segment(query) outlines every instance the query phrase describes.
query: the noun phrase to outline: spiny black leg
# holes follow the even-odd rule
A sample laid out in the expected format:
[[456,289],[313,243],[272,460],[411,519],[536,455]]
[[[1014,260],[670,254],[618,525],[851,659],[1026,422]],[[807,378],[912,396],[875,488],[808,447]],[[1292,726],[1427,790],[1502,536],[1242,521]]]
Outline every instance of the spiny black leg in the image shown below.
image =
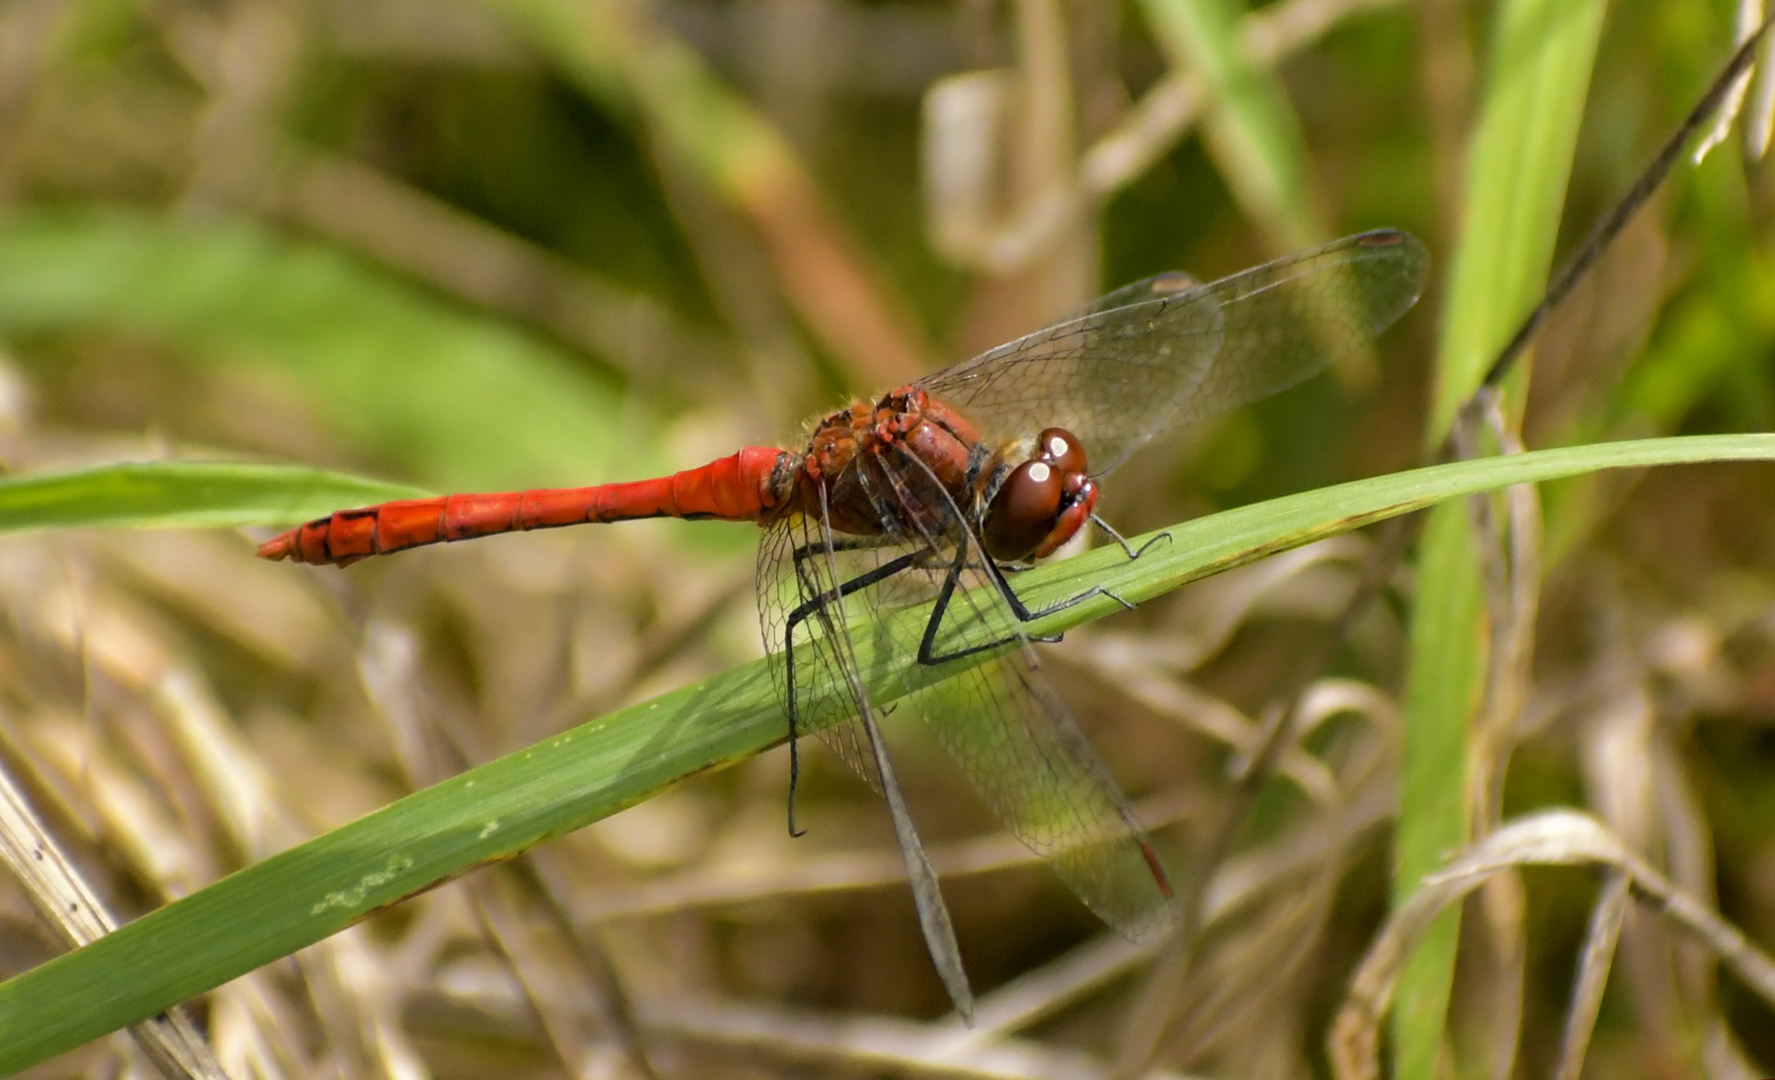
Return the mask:
[[918,553],[912,552],[894,558],[841,584],[834,590],[827,591],[805,601],[790,613],[787,623],[791,639],[793,630],[796,625],[833,602],[912,567],[918,559]]
[[[797,838],[805,834],[805,830],[797,828],[795,822],[795,798],[799,776],[799,727],[797,698],[795,685],[796,669],[794,658],[794,622],[790,621],[786,634],[784,655],[786,692],[785,696],[788,725],[788,740],[790,759],[790,777],[787,802],[787,828],[791,838]],[[800,576],[799,564],[796,575]]]
[[1119,604],[1126,610],[1133,611],[1137,606],[1105,586],[1093,586],[1081,593],[1043,608],[1027,610],[1022,617],[1027,621],[1032,621],[1070,608],[1097,596],[1106,596]]
[[[802,566],[807,559],[825,556],[827,549],[823,542],[800,546],[792,550],[792,559],[798,575],[810,593],[813,587],[802,574]],[[880,549],[887,545],[876,539],[841,539],[834,540],[830,549],[834,553]],[[893,572],[897,573],[911,567],[929,568],[932,563],[930,551],[921,549],[896,559],[895,563],[908,556],[910,560]]]
[[[836,538],[832,542],[829,550],[835,553],[876,548],[883,546],[882,542],[876,539],[858,538]],[[810,544],[806,544],[793,549],[792,556],[795,565],[798,569],[802,562],[810,557],[824,555],[829,549],[823,541]]]
[[[966,567],[968,547],[965,543],[958,550],[957,557],[945,575],[922,638],[917,660],[924,665],[935,665],[1001,647],[1023,639],[1022,635],[1012,634],[997,640],[960,649],[954,652],[938,655],[934,649],[942,620],[958,582],[960,573]],[[988,559],[987,564],[997,586],[1007,599],[1017,617],[1022,621],[1035,617],[1029,613],[1004,579],[999,568]],[[1031,639],[1046,643],[1058,642],[1059,635],[1051,638],[1043,637]]]
[[1120,546],[1131,561],[1137,559],[1152,547],[1162,541],[1169,542],[1173,539],[1168,531],[1162,532],[1150,539],[1138,549],[1133,549],[1122,535],[1096,514],[1092,513],[1089,518],[1096,526],[1107,534]]
[[[823,611],[828,604],[901,572],[916,563],[919,553],[907,553],[841,584],[836,590],[819,594],[803,602],[792,611],[786,621],[784,659],[786,671],[786,692],[790,756],[790,777],[788,807],[788,830],[792,837],[804,836],[805,830],[796,829],[794,814],[794,799],[799,777],[799,726],[795,683],[794,640],[796,629],[800,623]],[[807,591],[812,591],[812,583],[802,574],[800,564],[805,554],[815,551],[815,545],[806,545],[793,553],[798,577]],[[845,550],[835,545],[832,550]],[[859,544],[852,547],[870,546]]]
[[[920,663],[933,665],[998,648],[1020,639],[1021,635],[1008,635],[998,640],[939,655],[935,651],[935,643],[942,619],[966,562],[968,546],[964,544],[945,576],[922,639],[918,658]],[[1040,609],[1031,609],[1018,596],[1006,576],[1006,568],[987,558],[983,564],[994,585],[1005,599],[1015,617],[1021,622],[1029,622],[1069,608],[1099,595],[1106,596],[1131,611],[1136,606],[1104,586],[1093,586],[1077,595]],[[1162,534],[1135,551],[1123,543],[1131,558],[1136,558],[1160,540],[1169,540],[1169,534]],[[1044,643],[1058,643],[1064,635],[1028,639]]]
[[[1099,595],[1107,596],[1127,610],[1133,610],[1137,606],[1104,586],[1093,586],[1077,595],[1040,609],[1029,609],[1015,594],[1004,575],[1004,568],[990,563],[996,581],[1019,619],[1027,622],[1064,610]],[[1132,548],[1125,538],[1093,512],[1089,519],[1111,537],[1123,550],[1131,561],[1137,559],[1160,542],[1169,543],[1172,539],[1170,532],[1162,532],[1146,542],[1139,549]]]
[[1076,595],[1039,609],[1030,609],[1018,598],[1000,569],[989,562],[994,579],[1020,621],[1029,622],[1075,606],[1099,595],[1106,596],[1120,604],[1127,610],[1134,610],[1136,606],[1104,586],[1095,585]]
[[[1020,621],[1032,621],[1075,606],[1097,596],[1107,596],[1127,610],[1133,611],[1136,606],[1108,588],[1100,585],[1095,585],[1076,595],[1039,609],[1031,609],[1024,604],[1011,588],[1001,568],[988,561],[995,581]],[[1131,557],[1137,557],[1161,539],[1168,539],[1168,534],[1162,534],[1135,551],[1131,551]]]
[[921,664],[932,665],[963,656],[979,650],[978,648],[939,657],[934,654],[935,639],[959,578],[959,574],[966,562],[967,546],[965,542],[958,547],[957,558],[945,574],[921,639],[917,657]]
[[[788,676],[789,702],[787,710],[789,731],[788,740],[790,760],[790,777],[787,804],[787,825],[789,834],[793,839],[805,835],[806,829],[797,829],[795,822],[795,798],[799,775],[799,757],[796,709],[793,697],[793,670],[792,665]],[[792,663],[792,657],[786,657],[786,662]]]

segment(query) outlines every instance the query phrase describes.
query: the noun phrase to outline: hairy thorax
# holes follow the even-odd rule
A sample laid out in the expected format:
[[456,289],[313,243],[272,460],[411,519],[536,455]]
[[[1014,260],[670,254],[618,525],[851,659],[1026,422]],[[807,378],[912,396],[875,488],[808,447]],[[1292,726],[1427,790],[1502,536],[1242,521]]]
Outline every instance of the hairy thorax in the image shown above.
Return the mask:
[[785,478],[785,504],[817,520],[824,514],[835,532],[872,538],[889,532],[912,536],[948,536],[966,525],[962,518],[976,518],[984,479],[990,478],[998,454],[984,445],[977,430],[957,412],[913,385],[889,392],[874,403],[862,402],[828,415],[815,423],[794,475]]

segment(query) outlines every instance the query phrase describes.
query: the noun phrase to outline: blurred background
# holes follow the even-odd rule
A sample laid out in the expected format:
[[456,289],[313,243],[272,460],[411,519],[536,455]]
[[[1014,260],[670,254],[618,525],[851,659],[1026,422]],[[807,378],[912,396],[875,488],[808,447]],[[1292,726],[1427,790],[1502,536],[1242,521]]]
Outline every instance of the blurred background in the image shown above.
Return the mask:
[[[1243,6],[1144,0],[0,0],[0,461],[16,475],[129,459],[307,463],[446,491],[592,483],[698,464],[744,443],[794,443],[806,417],[1032,331],[1115,285],[1172,268],[1209,280],[1332,237],[1384,225],[1416,232],[1434,257],[1430,292],[1364,361],[1142,453],[1105,483],[1104,516],[1129,534],[1263,498],[1419,463],[1443,282],[1463,211],[1463,156],[1487,65],[1493,7],[1459,0],[1280,0]],[[135,915],[472,764],[758,656],[751,527],[647,522],[422,550],[340,571],[256,562],[257,532],[59,532],[0,540],[0,755],[120,916]],[[947,1001],[925,955],[884,807],[829,756],[807,753],[796,842],[784,830],[787,760],[781,748],[412,901],[214,994],[199,1010],[231,1075],[637,1075],[636,1042],[667,1076],[941,1075]],[[924,732],[896,730],[901,776],[941,869],[975,989],[1017,1004],[1007,1049],[966,1076],[1098,1075],[1160,999],[1156,1062],[1178,1075],[1319,1076],[1331,1014],[1386,908],[1411,569],[1399,569],[1327,666],[1321,656],[1373,539],[1356,533],[1200,584],[1070,635],[1043,662],[1178,869],[1192,866],[1279,690],[1315,673],[1303,735],[1208,882],[1204,945],[1188,975],[1164,986],[998,826]],[[1506,814],[1553,804],[1589,807],[1758,942],[1775,941],[1775,499],[1761,467],[1710,465],[1551,488],[1538,656],[1502,798]],[[1733,138],[1661,192],[1541,336],[1523,430],[1530,448],[1665,433],[1768,429],[1775,401],[1775,191]],[[1731,49],[1734,6],[1619,0],[1608,12],[1563,219],[1562,253],[1618,198]],[[1629,918],[1588,1067],[1595,1076],[1757,1075],[1775,1070],[1775,1015],[1651,918]],[[1520,1073],[1550,1072],[1595,877],[1583,869],[1528,872]],[[0,882],[0,974],[15,974],[63,950],[19,889]],[[100,1042],[36,1075],[115,1075],[133,1051]],[[1455,1016],[1484,1012],[1485,986],[1456,982]]]

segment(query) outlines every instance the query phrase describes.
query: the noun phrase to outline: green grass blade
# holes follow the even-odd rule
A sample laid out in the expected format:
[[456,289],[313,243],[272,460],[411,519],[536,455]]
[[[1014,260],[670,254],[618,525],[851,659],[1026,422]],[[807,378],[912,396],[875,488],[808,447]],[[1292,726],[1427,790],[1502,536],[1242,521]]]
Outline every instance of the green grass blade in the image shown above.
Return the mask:
[[1450,428],[1457,409],[1476,388],[1486,368],[1539,298],[1547,280],[1605,7],[1605,0],[1511,0],[1499,8],[1491,67],[1468,164],[1461,238],[1453,256],[1439,345],[1428,444],[1435,446]]
[[[1539,297],[1547,278],[1603,16],[1605,0],[1508,0],[1499,9],[1485,94],[1468,162],[1462,234],[1454,257],[1435,374],[1428,444],[1443,440],[1461,403],[1476,389],[1486,367]],[[1469,837],[1467,728],[1480,692],[1486,646],[1479,572],[1465,506],[1454,502],[1435,508],[1425,529],[1411,629],[1409,667],[1403,701],[1406,720],[1394,898],[1396,904]],[[1451,910],[1433,927],[1400,977],[1393,1017],[1398,1077],[1425,1080],[1437,1075],[1459,934],[1459,910]]]
[[663,26],[638,17],[629,5],[611,0],[481,0],[545,55],[566,79],[591,95],[613,116],[636,119],[648,137],[745,215],[758,232],[782,293],[826,348],[865,386],[896,385],[929,369],[923,334],[890,280],[872,265],[839,216],[831,211],[818,183],[792,145],[771,120],[711,68],[703,56]]
[[1173,65],[1195,73],[1207,84],[1211,110],[1205,124],[1206,142],[1242,205],[1286,251],[1304,248],[1322,240],[1306,202],[1307,150],[1301,126],[1279,77],[1256,66],[1246,54],[1238,32],[1239,10],[1228,0],[1142,0],[1142,12]]
[[420,489],[304,467],[181,462],[119,463],[66,473],[22,476],[0,480],[0,532],[92,526],[133,527],[215,527],[293,523],[324,515],[336,509],[427,495]]
[[9,215],[0,225],[0,331],[17,338],[97,331],[143,335],[195,361],[260,373],[274,386],[300,396],[307,411],[359,453],[396,464],[440,488],[587,482],[585,478],[655,467],[635,449],[646,433],[632,405],[624,412],[618,386],[568,355],[506,324],[462,310],[339,251],[285,240],[269,230],[240,222],[187,223],[113,212],[71,213],[39,211]]
[[[400,800],[364,818],[246,869],[122,927],[116,933],[0,984],[0,1075],[6,1075],[130,1024],[314,942],[433,884],[635,804],[689,776],[736,762],[781,740],[784,726],[766,666],[761,661],[583,725]],[[1019,576],[1020,591],[1037,606],[1096,583],[1134,600],[1147,599],[1185,583],[1304,543],[1444,500],[1519,482],[1536,482],[1600,469],[1725,460],[1775,461],[1775,435],[1692,437],[1587,446],[1450,464],[1294,495],[1186,522],[1135,562],[1111,546]],[[857,641],[860,663],[884,703],[952,675],[956,667],[920,667],[906,655],[877,656],[869,634]],[[1113,599],[1100,596],[1033,623],[1030,634],[1053,634],[1122,609]],[[915,621],[925,613],[913,608],[896,617]]]

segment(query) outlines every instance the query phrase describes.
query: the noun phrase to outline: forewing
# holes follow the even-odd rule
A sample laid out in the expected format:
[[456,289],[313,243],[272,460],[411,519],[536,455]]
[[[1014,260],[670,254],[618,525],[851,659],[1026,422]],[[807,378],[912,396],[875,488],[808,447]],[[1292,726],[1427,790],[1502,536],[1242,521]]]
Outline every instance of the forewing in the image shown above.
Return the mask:
[[[1211,367],[1222,346],[1222,317],[1217,302],[1197,291],[1154,297],[1144,291],[1170,275],[1123,289],[1086,309],[1087,313],[997,347],[973,359],[927,377],[918,383],[936,398],[958,409],[991,442],[1015,439],[1056,425],[1081,438],[1094,473],[1113,467],[1160,430],[1162,409],[1188,397]],[[1129,301],[1105,310],[1093,310],[1124,295]]]
[[921,380],[928,392],[958,408],[989,438],[1014,438],[1051,426],[1065,427],[1084,442],[1094,474],[1108,471],[1154,435],[1211,417],[1292,386],[1371,340],[1410,308],[1422,289],[1429,259],[1420,243],[1406,233],[1384,230],[1351,236],[1205,285],[1189,288],[1183,275],[1165,274],[1117,291],[1088,306],[1083,314]]
[[1179,271],[1169,271],[1122,287],[1096,298],[1059,321],[1069,322],[1116,309],[1182,294],[1199,287],[1203,284],[1199,279]]
[[1195,388],[1165,419],[1161,431],[1191,424],[1260,399],[1299,382],[1366,345],[1412,307],[1423,289],[1429,258],[1421,243],[1406,233],[1384,230],[1354,236],[1208,284],[1200,290],[1218,304],[1223,318],[1222,351]]

